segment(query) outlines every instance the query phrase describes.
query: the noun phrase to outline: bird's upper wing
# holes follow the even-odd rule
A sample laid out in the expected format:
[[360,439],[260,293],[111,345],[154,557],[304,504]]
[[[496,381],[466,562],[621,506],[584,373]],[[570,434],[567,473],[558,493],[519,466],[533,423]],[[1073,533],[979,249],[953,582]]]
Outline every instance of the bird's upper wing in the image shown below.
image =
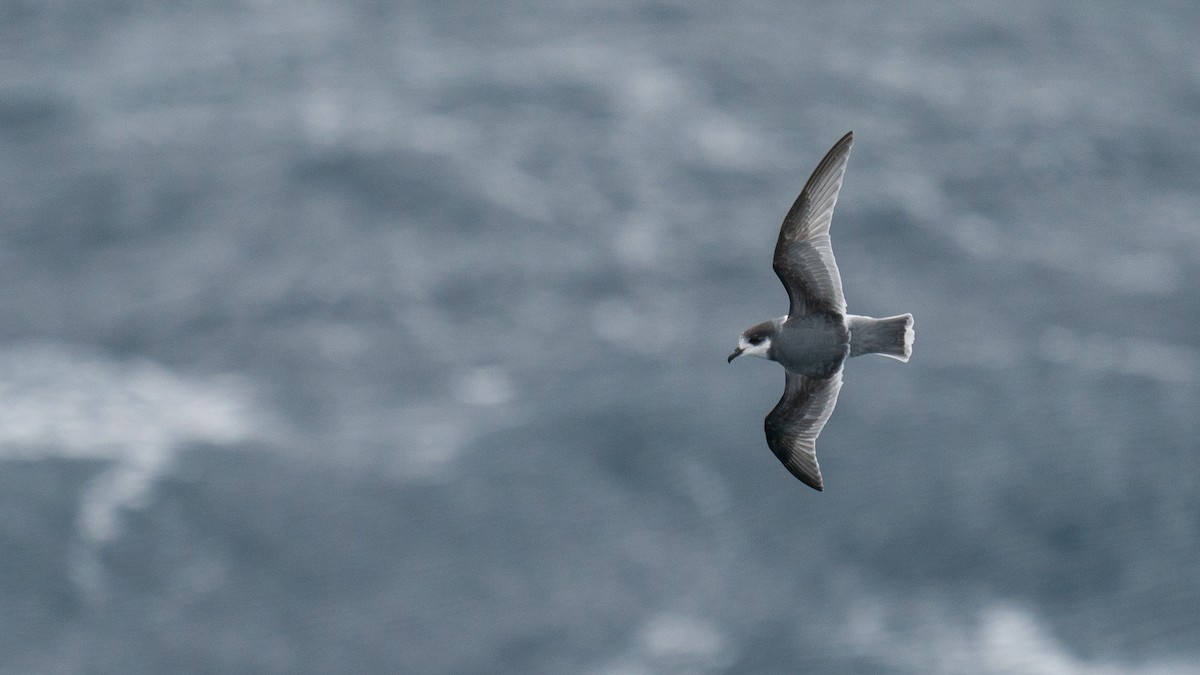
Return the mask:
[[853,139],[850,131],[832,147],[814,171],[783,221],[774,255],[773,267],[788,293],[790,304],[789,316],[831,311],[845,314],[845,303],[839,271],[832,250],[829,231],[832,216],[841,186]]
[[766,417],[764,426],[768,445],[793,475],[806,484],[819,491],[823,491],[823,482],[815,451],[815,442],[834,409],[842,383],[842,371],[840,367],[831,377],[819,379],[811,378],[789,372],[786,376],[785,392],[775,407]]

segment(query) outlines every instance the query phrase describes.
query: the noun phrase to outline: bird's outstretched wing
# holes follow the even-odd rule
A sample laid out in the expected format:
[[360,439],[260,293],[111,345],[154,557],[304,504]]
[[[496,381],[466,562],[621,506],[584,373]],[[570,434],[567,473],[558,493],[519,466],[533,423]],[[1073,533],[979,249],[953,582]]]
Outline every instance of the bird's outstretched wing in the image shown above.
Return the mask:
[[773,267],[788,293],[790,305],[789,317],[829,311],[844,314],[846,308],[839,271],[832,250],[829,233],[832,216],[841,186],[853,139],[850,131],[832,147],[814,171],[783,221],[774,255]]
[[823,491],[823,482],[815,451],[815,442],[834,409],[842,383],[842,372],[840,367],[831,377],[819,379],[811,378],[788,372],[786,376],[785,392],[775,407],[766,417],[764,426],[768,445],[793,475],[806,484],[819,491]]

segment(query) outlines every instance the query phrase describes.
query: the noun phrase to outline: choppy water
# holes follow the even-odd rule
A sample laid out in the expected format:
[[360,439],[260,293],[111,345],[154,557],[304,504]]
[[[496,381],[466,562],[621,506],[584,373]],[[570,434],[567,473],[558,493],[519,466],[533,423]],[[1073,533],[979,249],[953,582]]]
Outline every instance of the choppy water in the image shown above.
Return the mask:
[[[6,3],[0,17],[0,589],[0,672],[825,673],[1188,673],[1200,668],[1200,226],[1200,14],[1188,3],[473,3],[261,2],[156,6],[119,2]],[[857,138],[832,233],[851,312],[917,316],[914,360],[856,359],[819,449],[827,487],[820,495],[795,482],[765,448],[760,422],[783,386],[777,365],[724,361],[741,328],[787,311],[769,261],[779,221],[823,151],[850,128]]]

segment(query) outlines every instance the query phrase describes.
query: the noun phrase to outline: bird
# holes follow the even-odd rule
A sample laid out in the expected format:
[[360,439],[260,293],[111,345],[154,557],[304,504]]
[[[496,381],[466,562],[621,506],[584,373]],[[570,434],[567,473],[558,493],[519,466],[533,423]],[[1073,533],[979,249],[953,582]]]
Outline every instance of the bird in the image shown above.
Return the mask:
[[913,317],[909,313],[883,318],[847,314],[840,273],[831,247],[830,226],[853,141],[853,132],[847,133],[828,151],[811,175],[783,221],[773,256],[773,268],[788,294],[789,314],[753,325],[740,334],[736,349],[727,357],[728,364],[741,355],[755,356],[780,363],[786,372],[783,396],[765,418],[764,427],[768,446],[792,475],[819,492],[825,488],[815,449],[816,440],[834,410],[842,384],[843,367],[846,359],[865,354],[878,354],[908,363],[914,342]]

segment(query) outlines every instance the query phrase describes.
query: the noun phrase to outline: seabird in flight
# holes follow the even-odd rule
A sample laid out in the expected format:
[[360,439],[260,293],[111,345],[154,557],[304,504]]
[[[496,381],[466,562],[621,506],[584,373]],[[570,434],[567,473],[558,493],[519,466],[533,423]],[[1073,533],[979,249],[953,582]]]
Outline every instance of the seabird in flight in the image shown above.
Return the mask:
[[794,476],[817,491],[823,490],[823,481],[815,451],[815,441],[833,411],[842,382],[844,359],[873,352],[905,362],[910,359],[914,335],[911,313],[881,319],[847,314],[839,271],[832,251],[829,229],[853,140],[852,131],[839,140],[820,162],[783,221],[774,254],[773,267],[789,296],[789,314],[751,326],[741,333],[737,347],[728,359],[729,363],[742,353],[778,362],[786,369],[785,393],[764,421],[768,446]]

